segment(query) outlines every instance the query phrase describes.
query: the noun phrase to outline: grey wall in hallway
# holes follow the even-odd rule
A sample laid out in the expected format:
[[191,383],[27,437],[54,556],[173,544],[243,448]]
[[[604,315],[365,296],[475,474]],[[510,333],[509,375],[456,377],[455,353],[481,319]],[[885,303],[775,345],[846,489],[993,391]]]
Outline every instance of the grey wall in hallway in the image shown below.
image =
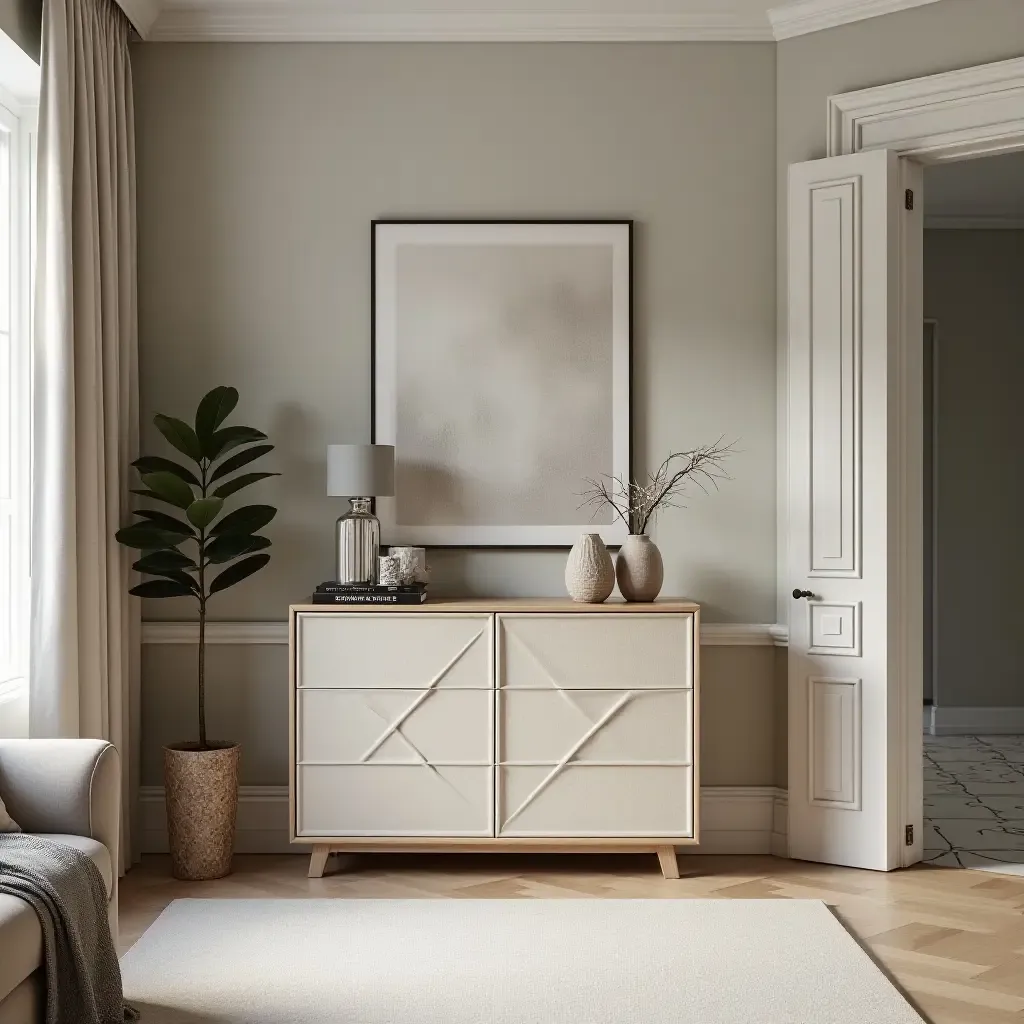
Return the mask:
[[1020,646],[1020,583],[1024,575],[1024,535],[1020,526],[1024,496],[1021,445],[1024,434],[1024,404],[1020,396],[1024,376],[1024,230],[930,230],[925,232],[925,313],[936,321],[936,512],[935,703],[941,707],[1024,706],[1024,660]]

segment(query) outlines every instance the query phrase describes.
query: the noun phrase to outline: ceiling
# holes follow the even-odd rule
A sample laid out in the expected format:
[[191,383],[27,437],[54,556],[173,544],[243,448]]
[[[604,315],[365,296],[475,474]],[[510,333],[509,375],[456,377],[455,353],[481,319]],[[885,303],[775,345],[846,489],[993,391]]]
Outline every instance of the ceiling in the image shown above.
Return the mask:
[[924,189],[926,225],[931,227],[1024,228],[1024,151],[1009,154],[959,162],[931,165],[926,168]]
[[782,39],[934,2],[939,0],[693,0],[118,0],[143,40],[154,41],[750,41]]

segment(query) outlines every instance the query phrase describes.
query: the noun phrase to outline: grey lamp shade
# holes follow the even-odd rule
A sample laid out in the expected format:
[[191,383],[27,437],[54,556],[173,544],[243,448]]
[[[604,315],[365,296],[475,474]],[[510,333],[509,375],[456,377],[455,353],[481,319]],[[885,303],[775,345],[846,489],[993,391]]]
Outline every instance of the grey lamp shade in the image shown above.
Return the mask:
[[353,445],[329,445],[327,461],[327,494],[331,496],[356,497],[378,497],[394,495],[394,447],[390,445],[357,444]]

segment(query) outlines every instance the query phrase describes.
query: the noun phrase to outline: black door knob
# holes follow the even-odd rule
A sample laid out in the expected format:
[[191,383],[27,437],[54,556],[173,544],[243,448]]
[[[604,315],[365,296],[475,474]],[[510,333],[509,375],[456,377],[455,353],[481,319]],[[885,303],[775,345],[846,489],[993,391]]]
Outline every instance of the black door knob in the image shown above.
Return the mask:
[[814,593],[808,590],[793,589],[792,595],[794,599],[809,598],[814,598]]

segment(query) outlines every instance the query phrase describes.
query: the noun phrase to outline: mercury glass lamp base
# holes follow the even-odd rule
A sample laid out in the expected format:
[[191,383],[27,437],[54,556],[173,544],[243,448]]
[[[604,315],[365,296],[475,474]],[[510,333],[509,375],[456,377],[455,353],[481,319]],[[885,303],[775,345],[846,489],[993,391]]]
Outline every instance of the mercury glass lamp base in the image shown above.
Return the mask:
[[336,521],[336,582],[351,585],[375,585],[378,581],[378,558],[380,546],[380,523],[370,510],[371,498],[350,498],[351,509]]

